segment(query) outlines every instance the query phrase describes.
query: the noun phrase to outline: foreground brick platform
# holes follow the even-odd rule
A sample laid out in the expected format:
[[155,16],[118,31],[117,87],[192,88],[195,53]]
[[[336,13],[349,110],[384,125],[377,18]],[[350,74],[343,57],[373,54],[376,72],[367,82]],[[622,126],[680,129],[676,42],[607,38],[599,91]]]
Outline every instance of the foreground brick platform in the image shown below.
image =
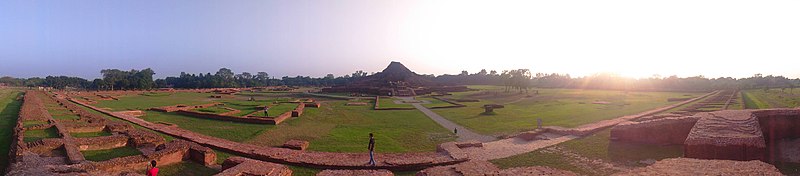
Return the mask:
[[504,176],[534,175],[557,175],[572,176],[576,175],[574,172],[539,166],[527,167],[520,167],[505,169],[500,169],[493,164],[487,161],[480,161],[474,160],[459,164],[447,166],[442,166],[432,167],[421,171],[416,174],[418,176],[466,176],[481,175]]
[[677,117],[669,117],[638,122],[625,122],[613,128],[611,134],[611,140],[657,144],[684,144],[684,156],[690,158],[736,160],[742,161],[757,160],[773,163],[781,159],[779,154],[782,148],[795,148],[800,146],[779,146],[780,141],[787,139],[792,139],[800,137],[800,109],[765,109],[761,110],[729,110],[698,113],[693,116]]
[[672,158],[659,161],[652,165],[647,167],[634,169],[626,172],[615,174],[617,176],[630,176],[637,175],[648,176],[652,175],[677,176],[716,175],[747,175],[776,176],[782,175],[775,166],[759,161],[742,161],[720,160],[709,160],[685,158]]

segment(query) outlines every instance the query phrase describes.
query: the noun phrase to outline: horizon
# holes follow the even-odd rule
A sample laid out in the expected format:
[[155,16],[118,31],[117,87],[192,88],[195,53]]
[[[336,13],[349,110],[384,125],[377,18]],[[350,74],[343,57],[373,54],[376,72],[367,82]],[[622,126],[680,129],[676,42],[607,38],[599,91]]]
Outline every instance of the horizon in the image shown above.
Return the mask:
[[769,3],[752,3],[745,1],[681,1],[659,2],[620,1],[570,3],[557,2],[502,1],[493,3],[474,1],[368,1],[354,0],[335,2],[276,2],[244,1],[240,3],[221,3],[213,1],[194,1],[190,3],[151,1],[122,1],[98,3],[50,1],[46,2],[14,1],[0,1],[0,37],[5,40],[0,45],[0,75],[24,78],[66,75],[90,79],[101,77],[100,69],[140,70],[151,67],[156,73],[155,78],[176,76],[181,72],[193,74],[215,72],[220,68],[228,68],[237,73],[264,71],[276,77],[299,76],[323,77],[327,74],[342,76],[356,71],[379,72],[391,61],[399,61],[418,74],[457,74],[464,70],[474,74],[482,69],[498,71],[525,68],[534,73],[557,73],[580,77],[601,73],[611,73],[632,78],[647,78],[654,75],[688,77],[702,75],[708,78],[728,77],[744,78],[759,74],[800,78],[800,72],[793,66],[800,63],[800,42],[800,24],[790,22],[800,17],[800,1],[776,1]]

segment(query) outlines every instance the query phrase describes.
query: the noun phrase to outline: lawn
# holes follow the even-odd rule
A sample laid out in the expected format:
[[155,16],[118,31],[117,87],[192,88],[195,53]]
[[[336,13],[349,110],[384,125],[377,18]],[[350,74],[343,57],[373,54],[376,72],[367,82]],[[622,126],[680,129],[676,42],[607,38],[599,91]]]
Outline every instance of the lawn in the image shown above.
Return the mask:
[[[510,134],[535,129],[537,118],[541,118],[546,126],[574,127],[599,121],[637,113],[673,104],[679,102],[668,102],[667,98],[684,98],[700,96],[704,93],[656,92],[632,92],[601,90],[560,89],[538,89],[538,96],[532,91],[527,94],[514,92],[506,93],[501,90],[496,89],[477,92],[464,92],[456,93],[451,97],[458,98],[478,99],[482,102],[463,102],[468,107],[447,109],[434,109],[435,112],[456,123],[469,128],[481,134],[497,135]],[[505,108],[495,110],[495,114],[486,115],[481,114],[484,110],[482,106],[489,103],[505,104]]]
[[30,127],[42,124],[46,124],[50,123],[46,121],[34,120],[25,120],[27,121],[23,121],[23,127]]
[[36,141],[47,138],[59,138],[60,136],[57,131],[55,127],[39,130],[25,130],[24,134],[23,135],[24,139],[22,139],[26,142],[31,142]]
[[93,161],[104,161],[109,160],[114,158],[130,156],[138,155],[142,154],[139,150],[133,147],[127,146],[123,147],[121,147],[112,149],[100,150],[93,150],[81,151],[81,152],[84,156],[86,160]]
[[202,134],[226,139],[237,142],[241,142],[252,138],[269,129],[274,128],[274,125],[259,124],[243,123],[226,121],[200,118],[190,116],[182,115],[172,112],[145,111],[146,115],[139,118],[152,122],[165,122],[177,125],[181,128]]
[[235,100],[231,99],[227,99],[222,101],[225,105],[227,107],[239,110],[242,112],[233,115],[238,116],[243,116],[258,111],[262,111],[262,113],[256,115],[263,115],[263,112],[263,108],[258,108],[259,106],[264,107],[262,106],[269,104],[275,107],[270,108],[270,115],[273,116],[278,115],[284,112],[292,110],[295,108],[297,104],[290,103],[286,103],[279,105],[273,104],[274,102],[287,101],[290,99],[286,98],[277,98],[274,97],[266,99],[257,99],[257,101]]
[[383,153],[424,151],[435,151],[436,145],[443,142],[455,140],[455,136],[448,130],[443,128],[418,111],[373,111],[371,106],[345,106],[347,100],[326,101],[321,108],[306,108],[303,116],[283,123],[245,142],[265,146],[278,146],[290,139],[297,139],[310,141],[309,150],[336,152],[366,152],[366,142],[370,132],[374,133],[377,145],[376,152]]
[[18,112],[20,108],[22,102],[16,98],[23,94],[18,91],[10,89],[0,89],[0,171],[3,171],[8,165],[8,155],[12,138],[12,131],[17,122]]
[[228,112],[231,110],[226,109],[221,106],[212,106],[210,107],[202,108],[198,109],[194,109],[195,111],[209,113],[218,114]]
[[73,137],[78,138],[85,138],[98,137],[107,136],[111,136],[112,134],[106,131],[100,131],[98,132],[93,132],[77,133],[73,133],[69,134]]
[[423,106],[428,108],[437,107],[453,106],[453,104],[448,103],[434,98],[426,97],[418,97],[417,100],[425,100],[431,102],[427,104],[422,104]]
[[156,96],[132,95],[124,96],[119,97],[119,100],[100,100],[93,106],[110,108],[116,111],[125,110],[143,110],[154,107],[177,105],[178,104],[194,105],[211,103],[212,99],[208,97],[213,94],[208,93],[180,92],[176,92],[165,96],[164,95]]
[[[568,152],[589,160],[599,160],[606,163],[612,163],[615,165],[622,165],[626,167],[642,167],[646,165],[639,162],[645,160],[659,160],[669,158],[683,157],[683,149],[681,145],[672,145],[668,146],[615,142],[609,141],[610,133],[610,128],[585,137],[565,142],[554,146],[560,150]],[[494,160],[490,161],[502,168],[520,167],[529,166],[546,166],[565,170],[569,170],[578,173],[588,175],[599,175],[608,174],[606,170],[599,169],[601,166],[584,161],[577,160],[573,157],[570,157],[558,152],[551,152],[553,147],[547,149],[543,149],[523,154],[501,159]]]
[[751,109],[778,108],[792,108],[800,106],[800,91],[796,90],[792,90],[786,89],[787,90],[777,89],[770,89],[766,91],[762,89],[754,89],[752,90],[747,90],[743,91],[742,95],[745,103],[746,108]]
[[415,108],[410,104],[397,104],[393,102],[400,99],[391,98],[387,97],[382,97],[380,98],[379,99],[379,108]]

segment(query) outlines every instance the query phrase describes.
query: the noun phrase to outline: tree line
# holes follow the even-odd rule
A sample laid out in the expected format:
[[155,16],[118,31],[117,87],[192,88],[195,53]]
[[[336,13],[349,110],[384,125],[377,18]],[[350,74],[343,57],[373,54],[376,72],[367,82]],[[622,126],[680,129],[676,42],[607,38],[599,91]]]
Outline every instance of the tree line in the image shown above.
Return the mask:
[[[495,85],[504,86],[507,91],[526,91],[532,87],[545,88],[571,88],[594,89],[628,90],[665,91],[704,91],[720,89],[757,89],[786,88],[793,89],[800,84],[800,79],[791,79],[781,76],[756,74],[750,77],[737,79],[728,77],[712,78],[697,76],[683,78],[675,76],[663,77],[655,75],[653,77],[637,79],[624,77],[614,74],[597,74],[581,77],[573,77],[568,74],[546,73],[534,73],[528,69],[519,69],[499,71],[488,71],[484,69],[476,73],[470,73],[463,71],[457,75],[423,75],[438,83],[453,85]],[[54,76],[26,78],[0,77],[0,82],[9,86],[42,87],[52,87],[58,89],[115,90],[147,90],[157,88],[225,88],[248,87],[277,86],[332,86],[345,85],[354,80],[374,74],[365,72],[360,70],[350,74],[338,77],[331,74],[317,78],[306,76],[300,76],[275,78],[264,72],[258,72],[254,74],[248,72],[234,73],[231,69],[221,68],[215,73],[205,73],[191,74],[183,72],[179,75],[153,80],[155,73],[150,67],[142,70],[133,70],[104,69],[100,71],[103,77],[89,81],[83,78],[66,76]]]

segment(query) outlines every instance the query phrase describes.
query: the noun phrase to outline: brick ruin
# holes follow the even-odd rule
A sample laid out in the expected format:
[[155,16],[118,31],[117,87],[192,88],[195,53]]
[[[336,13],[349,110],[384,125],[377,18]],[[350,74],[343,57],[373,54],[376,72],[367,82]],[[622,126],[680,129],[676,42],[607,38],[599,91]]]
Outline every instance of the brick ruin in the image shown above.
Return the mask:
[[614,127],[611,132],[611,139],[618,141],[669,145],[671,144],[684,145],[684,156],[690,158],[736,160],[742,161],[753,160],[758,160],[770,163],[774,163],[782,161],[781,150],[800,147],[795,145],[780,145],[783,140],[800,138],[800,109],[767,109],[765,110],[729,110],[699,113],[693,116],[671,117],[635,122],[627,122]]
[[772,165],[759,161],[742,161],[720,160],[710,160],[686,158],[671,158],[659,161],[652,165],[646,167],[634,169],[620,173],[614,174],[615,176],[648,175],[664,175],[685,176],[708,175],[751,175],[774,176],[779,176],[783,175]]
[[281,103],[296,103],[297,105],[293,110],[285,112],[276,116],[262,116],[256,115],[262,111],[258,111],[242,116],[231,115],[239,112],[239,110],[225,107],[225,108],[234,111],[220,113],[218,114],[214,113],[194,111],[194,109],[198,109],[221,105],[225,105],[221,103],[214,103],[190,106],[188,105],[179,105],[167,106],[152,108],[150,110],[165,112],[175,112],[179,114],[186,115],[194,117],[237,122],[249,123],[266,124],[277,125],[292,117],[299,117],[303,114],[305,107],[313,107],[317,108],[321,107],[321,103],[316,102],[312,99],[307,99],[302,101],[298,100],[294,101],[280,102]]
[[[167,142],[161,136],[135,128],[129,124],[111,121],[92,113],[62,99],[52,97],[41,91],[26,91],[17,124],[13,130],[13,137],[9,154],[11,162],[6,175],[108,175],[129,174],[126,172],[141,170],[152,160],[156,160],[159,164],[164,165],[186,161],[196,162],[208,166],[214,164],[217,155],[210,149],[188,141],[178,140]],[[81,151],[101,150],[118,148],[121,147],[133,147],[140,151],[141,155],[126,156],[103,161],[90,161],[85,159]],[[46,108],[42,99],[52,99],[61,106],[80,118],[76,120],[57,120],[52,117]],[[52,138],[47,138],[26,142],[24,138],[27,130],[54,128],[59,136]],[[80,138],[72,137],[70,133],[99,132],[102,131],[109,132],[110,136]],[[47,123],[27,127],[23,124],[30,121],[38,121]]]
[[454,176],[477,175],[504,176],[533,175],[551,175],[574,176],[578,175],[572,172],[543,166],[519,167],[514,168],[502,169],[487,161],[472,160],[470,161],[454,165],[431,167],[421,171],[416,174],[418,176]]

